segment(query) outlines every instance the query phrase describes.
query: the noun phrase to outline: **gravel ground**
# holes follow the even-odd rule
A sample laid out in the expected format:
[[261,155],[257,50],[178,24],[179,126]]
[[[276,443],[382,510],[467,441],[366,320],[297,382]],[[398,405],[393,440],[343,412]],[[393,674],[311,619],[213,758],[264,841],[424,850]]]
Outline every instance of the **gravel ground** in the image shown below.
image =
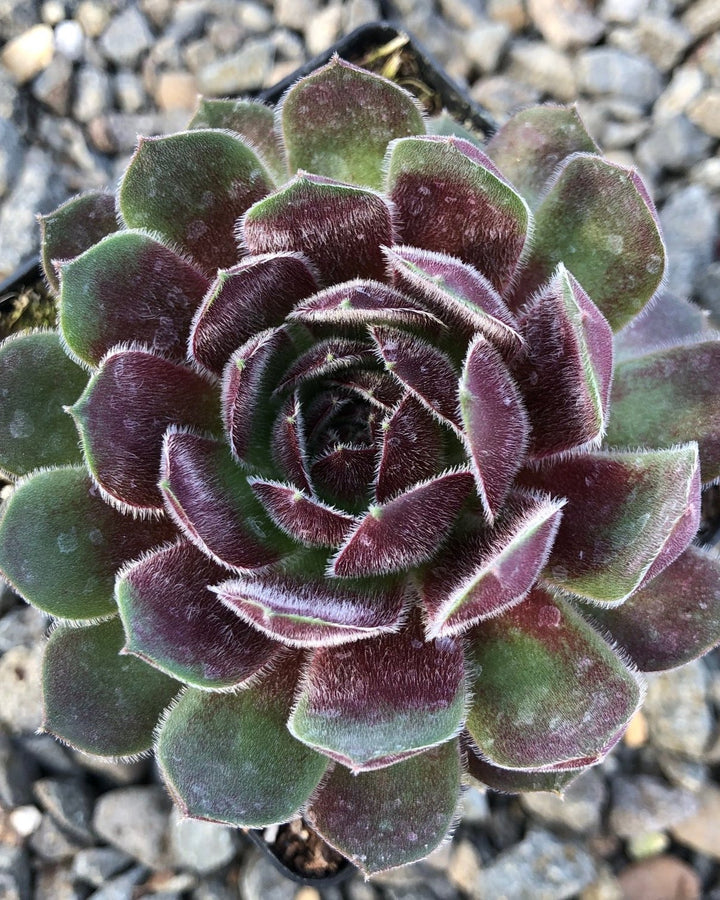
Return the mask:
[[[182,127],[199,92],[226,95],[268,87],[355,26],[379,16],[377,0],[276,0],[272,3],[243,0],[0,0],[0,279],[37,250],[35,212],[49,210],[71,193],[117,180],[139,133],[152,134]],[[640,168],[658,203],[671,257],[669,289],[705,305],[720,319],[720,1],[706,0],[395,0],[395,15],[500,122],[517,106],[543,100],[577,103],[593,135],[613,159]],[[465,817],[453,841],[425,861],[364,884],[360,879],[322,893],[326,900],[459,900],[465,898],[632,900],[720,899],[720,655],[650,679],[647,704],[609,760],[580,778],[563,801],[543,793],[520,799],[468,791]],[[78,756],[34,731],[40,721],[39,654],[47,620],[0,587],[0,899],[121,900],[149,896],[170,900],[318,900],[320,893],[283,880],[240,834],[226,827],[177,820],[148,762],[122,766]]]

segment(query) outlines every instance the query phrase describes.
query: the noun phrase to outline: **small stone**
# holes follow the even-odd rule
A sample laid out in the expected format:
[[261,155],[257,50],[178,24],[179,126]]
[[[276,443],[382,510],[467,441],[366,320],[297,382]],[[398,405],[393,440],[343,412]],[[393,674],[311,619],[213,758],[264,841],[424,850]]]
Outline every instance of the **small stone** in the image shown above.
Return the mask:
[[113,18],[100,39],[100,47],[106,58],[117,65],[133,68],[137,63],[141,55],[152,47],[154,38],[147,21],[147,19],[134,4]]
[[481,876],[482,860],[476,848],[471,841],[465,839],[457,842],[453,848],[450,863],[447,874],[450,881],[457,889],[471,896],[475,895]]
[[23,646],[29,648],[43,639],[48,628],[49,620],[45,614],[35,608],[28,605],[23,605],[13,609],[0,619],[0,653],[4,653],[16,646]]
[[301,887],[295,895],[294,900],[323,900],[322,895],[314,887]]
[[694,56],[704,74],[714,81],[716,86],[720,85],[720,32],[714,34],[706,40],[701,45]]
[[34,795],[42,806],[62,828],[78,840],[93,843],[95,839],[91,824],[94,796],[86,782],[81,778],[44,778],[34,782]]
[[7,43],[0,54],[0,60],[5,67],[12,75],[18,84],[23,84],[35,77],[49,65],[53,57],[54,45],[53,30],[49,25],[39,24],[30,28]]
[[705,157],[712,143],[712,139],[705,134],[684,115],[680,114],[657,123],[638,146],[637,153],[640,164],[649,174],[654,175],[660,170],[681,171]]
[[0,844],[0,896],[5,900],[31,900],[31,870],[27,853],[21,848]]
[[57,825],[50,815],[43,815],[42,820],[38,828],[32,835],[28,843],[31,849],[46,862],[62,862],[71,859],[83,846]]
[[629,857],[634,860],[645,859],[660,855],[666,851],[670,844],[670,839],[666,833],[662,831],[652,831],[650,832],[644,832],[631,836],[627,841],[627,845],[626,850]]
[[545,824],[565,828],[581,834],[590,834],[599,828],[606,792],[605,782],[601,774],[595,769],[591,769],[578,777],[567,789],[562,796],[548,792],[534,792],[521,796],[521,803],[526,810]]
[[647,6],[647,0],[604,0],[600,10],[600,15],[603,21],[612,24],[632,24],[636,21]]
[[305,40],[308,53],[312,56],[319,54],[336,41],[341,31],[343,15],[342,3],[332,2],[315,15],[311,22],[306,23],[305,33]]
[[122,851],[112,847],[94,847],[78,851],[73,860],[72,871],[75,879],[95,887],[99,887],[132,864],[132,858]]
[[695,40],[720,31],[720,4],[715,0],[695,0],[681,18],[682,23],[690,32]]
[[45,0],[40,11],[40,16],[43,22],[52,26],[56,25],[65,17],[65,12],[63,4],[57,0]]
[[695,814],[685,819],[670,830],[675,840],[683,845],[708,856],[715,860],[720,860],[720,789],[709,785],[704,789],[700,799],[700,808]]
[[258,88],[263,83],[265,76],[272,66],[273,45],[269,39],[264,37],[247,40],[240,51],[203,66],[198,73],[198,86],[201,93],[213,96],[227,96]]
[[486,22],[469,31],[464,38],[464,47],[466,56],[479,70],[483,74],[490,74],[496,70],[509,39],[511,31],[508,25],[502,22]]
[[[221,881],[208,878],[204,878],[193,891],[191,895],[191,900],[238,900],[238,892]],[[375,896],[373,892],[373,900]]]
[[309,22],[313,20],[318,11],[318,3],[314,0],[276,0],[274,6],[275,20],[279,25],[302,32]]
[[[22,168],[23,156],[23,146],[19,131],[12,121],[0,117],[0,198],[4,196],[12,186]],[[3,593],[3,605],[12,597],[14,604],[15,600],[9,589]]]
[[73,764],[68,751],[59,741],[49,734],[30,734],[21,736],[20,741],[23,751],[41,766],[45,770],[56,775],[72,775],[76,774]]
[[445,842],[432,851],[423,861],[425,865],[435,870],[448,872],[453,851],[453,842]]
[[42,814],[36,806],[30,805],[26,805],[15,808],[9,813],[9,820],[12,827],[18,835],[24,838],[28,837],[32,834],[39,828],[42,821]]
[[4,728],[0,724],[0,807],[10,808],[23,806],[32,803],[32,783],[37,774],[37,767],[35,761],[19,749]]
[[[644,709],[650,726],[651,740],[657,747],[695,759],[703,760],[703,752],[710,740],[713,728],[712,717],[706,701],[707,673],[702,661],[698,660],[678,669],[652,677]],[[707,188],[696,184],[674,192],[659,214],[668,251],[669,265],[667,289],[682,297],[692,296],[696,279],[713,260],[718,230],[717,214]]]
[[[43,648],[37,645],[31,648],[14,647],[6,652],[0,659],[0,696],[4,697],[0,710],[0,719],[14,732],[34,731],[40,727],[42,719],[41,663]],[[11,204],[6,202],[0,214],[0,225],[5,224],[3,221]],[[8,229],[2,228],[3,235],[9,234]],[[21,259],[17,259],[13,265],[8,267],[12,269]],[[3,267],[0,261],[0,272]]]
[[675,70],[670,82],[657,101],[653,109],[653,116],[658,121],[670,118],[687,111],[693,101],[701,94],[706,82],[704,74],[697,65],[687,64]]
[[556,49],[538,41],[518,41],[511,46],[509,55],[510,65],[506,74],[520,82],[530,84],[535,88],[560,100],[569,101],[575,97],[576,89],[573,67],[569,59]]
[[347,896],[347,900],[379,900],[379,894],[369,882],[365,882],[359,879],[354,879],[345,885],[345,889]]
[[[713,262],[703,270],[695,284],[698,299],[703,306],[711,311],[716,317],[720,315],[720,262]],[[715,756],[709,755],[713,762],[720,761],[720,734],[716,743],[718,750]],[[718,160],[718,183],[720,187],[720,160]]]
[[698,802],[694,795],[680,788],[670,787],[660,779],[647,775],[638,775],[631,778],[621,777],[614,779],[612,786],[612,806],[610,816],[611,827],[616,834],[622,837],[632,837],[639,833],[663,830],[693,814],[698,809]]
[[175,110],[180,109],[191,110],[197,105],[198,89],[195,76],[186,72],[162,72],[159,77],[155,93],[155,99],[158,106],[161,110]]
[[[254,2],[254,0],[246,0],[246,2],[240,2],[237,7],[236,12],[236,18],[241,27],[245,30],[252,33],[263,33],[270,30],[273,24],[273,19],[272,12],[258,2]],[[350,6],[354,6],[351,2]]]
[[241,874],[239,887],[243,900],[294,900],[296,888],[294,884],[272,865],[268,859],[263,855],[253,852],[244,866]]
[[107,26],[109,21],[109,13],[107,7],[103,3],[92,0],[84,0],[78,6],[75,15],[76,20],[83,30],[86,36],[94,39],[99,37],[103,32]]
[[625,898],[652,898],[652,900],[699,900],[701,893],[701,884],[697,873],[686,863],[676,857],[666,855],[638,862],[624,868],[617,877]]
[[576,59],[577,69],[578,88],[593,96],[613,95],[633,100],[645,106],[652,104],[660,94],[662,87],[662,81],[659,71],[648,60],[630,55],[613,47],[599,47],[582,51]]
[[83,54],[85,34],[82,27],[79,22],[72,20],[66,20],[59,23],[55,29],[54,34],[55,45],[58,52],[71,61],[77,61],[81,59]]
[[208,874],[229,863],[236,854],[236,846],[233,830],[225,825],[193,819],[183,818],[176,808],[171,815],[170,844],[174,858],[175,865],[203,874]]
[[671,753],[659,752],[657,756],[658,762],[664,774],[672,784],[696,794],[700,792],[708,780],[708,767],[703,763],[693,760],[689,760]]
[[76,98],[73,107],[73,115],[77,121],[86,123],[108,110],[111,104],[111,90],[110,79],[107,73],[93,66],[84,66],[79,69],[77,76]]
[[688,112],[688,118],[708,135],[715,138],[720,138],[720,90],[709,90],[700,95],[690,108]]
[[485,823],[490,815],[490,813],[486,791],[474,786],[470,786],[463,793],[461,799],[461,815],[463,820],[466,824],[479,825]]
[[47,865],[42,867],[36,875],[33,900],[85,900],[86,892],[74,884],[70,870],[67,865]]
[[68,113],[73,71],[72,62],[65,56],[61,54],[56,54],[50,64],[33,82],[32,91],[34,97],[51,109],[59,116],[64,116]]
[[528,24],[529,20],[523,0],[487,0],[486,5],[486,13],[489,19],[496,22],[502,22],[509,26],[513,32],[518,32],[525,28]]
[[693,37],[686,28],[674,19],[658,14],[647,12],[639,18],[637,25],[638,46],[639,52],[646,56],[662,72],[669,72],[674,69],[692,43]]
[[118,106],[122,112],[130,114],[138,113],[147,103],[147,95],[143,86],[142,79],[135,73],[128,70],[121,70],[114,76],[114,91]]
[[583,890],[579,896],[579,900],[627,900],[620,886],[611,869],[607,866],[602,866],[597,879],[591,884]]
[[471,96],[498,120],[500,124],[507,120],[512,113],[521,108],[539,102],[541,93],[531,86],[518,83],[514,80],[503,75],[497,75],[489,78],[479,79],[471,89]]
[[593,14],[589,5],[583,0],[528,0],[528,11],[532,22],[548,43],[560,50],[573,50],[597,43],[605,31],[605,26],[602,20]]
[[134,888],[144,880],[147,874],[147,869],[141,866],[137,866],[107,882],[88,897],[88,900],[127,900],[135,896]]
[[183,43],[201,36],[204,31],[209,11],[209,5],[207,0],[180,0],[173,4],[171,21],[166,28],[163,37],[178,43]]
[[164,868],[171,864],[171,856],[168,845],[168,835],[170,803],[163,789],[155,786],[139,786],[111,790],[100,797],[95,805],[93,826],[98,835],[109,843],[132,856],[144,865],[152,869]]

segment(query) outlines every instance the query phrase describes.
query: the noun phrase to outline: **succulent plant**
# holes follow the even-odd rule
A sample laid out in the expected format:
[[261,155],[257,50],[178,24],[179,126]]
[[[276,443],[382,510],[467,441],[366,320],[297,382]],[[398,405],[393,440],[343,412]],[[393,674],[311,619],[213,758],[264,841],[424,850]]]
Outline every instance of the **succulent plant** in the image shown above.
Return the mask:
[[185,133],[141,140],[116,194],[86,193],[42,219],[44,270],[59,298],[58,329],[13,336],[0,349],[0,465],[16,483],[0,525],[0,569],[25,599],[58,620],[45,649],[43,728],[84,752],[126,758],[153,750],[170,793],[187,815],[252,828],[303,817],[328,842],[369,875],[422,858],[445,839],[456,820],[461,785],[469,779],[502,791],[560,790],[616,744],[643,698],[643,674],[684,664],[720,641],[720,568],[714,556],[691,543],[699,526],[701,485],[720,476],[719,341],[691,305],[659,294],[666,256],[652,202],[638,174],[604,158],[572,108],[537,107],[516,114],[481,150],[474,138],[425,120],[412,96],[391,82],[336,58],[290,88],[275,111],[253,101],[204,101]]

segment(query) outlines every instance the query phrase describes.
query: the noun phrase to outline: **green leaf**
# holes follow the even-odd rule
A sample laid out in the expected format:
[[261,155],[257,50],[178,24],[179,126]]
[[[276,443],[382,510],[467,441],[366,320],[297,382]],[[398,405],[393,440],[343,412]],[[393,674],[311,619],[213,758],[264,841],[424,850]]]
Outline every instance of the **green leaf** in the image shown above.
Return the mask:
[[13,478],[27,474],[38,467],[79,463],[82,458],[78,445],[77,431],[71,418],[65,412],[63,407],[74,402],[82,392],[87,382],[87,373],[69,358],[63,350],[57,333],[48,331],[14,335],[0,345],[0,470]]
[[119,619],[81,628],[62,626],[51,634],[45,652],[43,672],[43,687],[45,714],[43,728],[83,752],[107,756],[125,757],[142,753],[151,748],[154,728],[162,712],[179,689],[178,683],[134,657],[119,655],[124,643],[124,632]]

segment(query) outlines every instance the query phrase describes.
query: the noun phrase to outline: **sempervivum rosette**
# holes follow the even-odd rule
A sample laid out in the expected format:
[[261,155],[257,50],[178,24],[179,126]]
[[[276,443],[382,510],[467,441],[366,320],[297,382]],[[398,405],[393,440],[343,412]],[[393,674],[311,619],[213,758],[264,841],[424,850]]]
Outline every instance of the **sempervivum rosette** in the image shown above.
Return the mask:
[[624,330],[613,351],[613,334],[643,312],[661,285],[666,261],[653,206],[638,175],[604,159],[572,110],[543,107],[517,114],[483,150],[463,137],[430,135],[413,99],[394,84],[337,59],[293,86],[275,112],[253,102],[207,101],[184,134],[142,140],[117,193],[80,196],[43,220],[47,277],[59,292],[59,330],[11,338],[0,351],[2,466],[18,481],[0,529],[0,567],[27,600],[61,620],[48,641],[44,668],[45,728],[83,751],[124,757],[155,749],[168,789],[188,815],[244,826],[262,826],[304,815],[321,836],[369,874],[419,859],[444,840],[453,822],[464,776],[506,791],[560,789],[614,746],[642,698],[641,672],[669,668],[700,655],[720,639],[719,564],[691,543],[698,527],[701,484],[720,475],[716,377],[720,345],[690,306],[667,300]]

